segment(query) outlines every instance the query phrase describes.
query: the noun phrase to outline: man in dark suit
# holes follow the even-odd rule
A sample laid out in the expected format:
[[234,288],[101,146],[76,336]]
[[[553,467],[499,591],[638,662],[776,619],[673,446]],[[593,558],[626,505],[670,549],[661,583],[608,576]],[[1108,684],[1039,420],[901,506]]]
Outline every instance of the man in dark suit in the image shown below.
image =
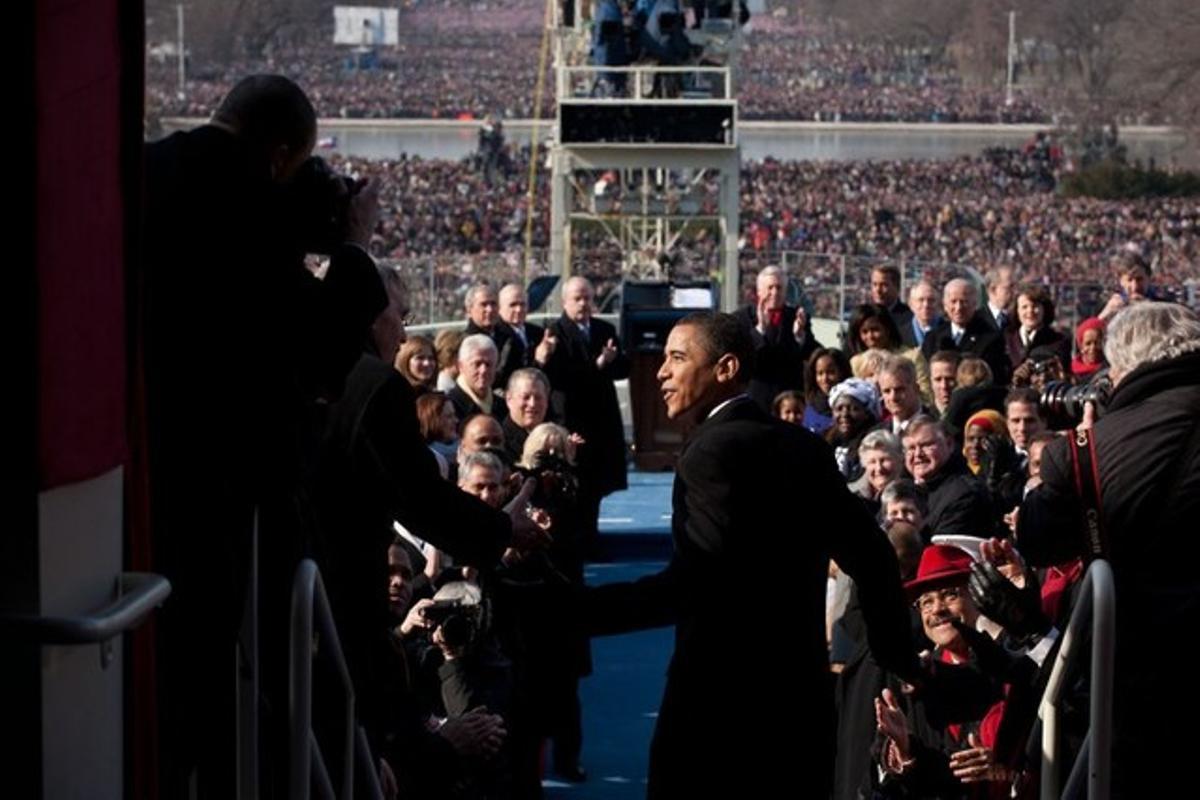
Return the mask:
[[[157,624],[162,754],[162,796],[182,796],[193,786],[200,797],[231,797],[235,791],[235,763],[227,740],[235,725],[234,652],[250,566],[250,539],[257,508],[261,551],[272,556],[261,561],[263,658],[276,643],[286,652],[286,616],[274,618],[271,597],[285,604],[304,532],[295,509],[307,453],[307,420],[316,401],[335,397],[361,350],[366,332],[386,301],[375,266],[365,249],[377,216],[378,192],[370,183],[349,199],[345,228],[322,238],[331,262],[325,280],[317,280],[303,265],[309,234],[290,212],[309,209],[292,205],[288,184],[309,158],[316,138],[316,113],[301,89],[283,76],[258,75],[239,82],[223,100],[209,123],[148,144],[145,159],[142,273],[134,277],[136,307],[131,310],[144,367],[150,521],[156,570],[168,577],[174,590]],[[286,673],[262,664],[262,688],[285,706]]]
[[921,347],[926,337],[942,320],[938,312],[940,298],[937,290],[930,282],[921,280],[910,288],[908,304],[912,315],[908,326],[900,328],[901,340],[908,347]]
[[527,302],[525,289],[517,284],[506,284],[499,292],[499,314],[501,321],[498,325],[508,325],[509,331],[504,347],[500,352],[497,373],[497,386],[506,386],[513,372],[520,368],[535,367],[542,369],[556,345],[555,336],[546,337],[544,327],[526,321]]
[[581,537],[585,550],[595,548],[600,501],[605,495],[627,487],[625,437],[614,381],[629,377],[630,361],[622,351],[616,329],[605,321],[593,318],[592,309],[594,293],[590,282],[578,275],[568,280],[563,287],[563,315],[550,326],[547,335],[556,339],[556,346],[544,368],[552,386],[551,405],[553,416],[569,430],[581,435],[585,443],[579,448],[579,460]]
[[977,316],[993,330],[1004,333],[1014,322],[1013,304],[1016,287],[1015,269],[1010,266],[994,266],[986,271],[985,282],[987,300],[986,305],[978,310]]
[[889,312],[896,324],[898,330],[903,331],[911,325],[913,313],[911,309],[901,301],[900,296],[901,275],[899,269],[890,265],[880,265],[873,269],[870,276],[870,288],[871,302],[883,306]]
[[[534,487],[531,481],[501,513],[440,478],[434,458],[420,435],[412,389],[390,362],[364,352],[347,379],[344,397],[331,406],[313,484],[313,504],[321,535],[315,547],[357,696],[357,708],[375,753],[388,760],[413,794],[448,790],[447,782],[455,775],[455,740],[429,736],[396,687],[399,674],[388,632],[393,625],[387,597],[387,548],[393,540],[393,521],[463,563],[485,570],[497,565],[505,547],[535,547],[541,537],[523,511]],[[403,338],[404,299],[397,293],[374,327],[374,352],[391,352]]]
[[469,334],[460,345],[458,355],[458,374],[454,387],[447,392],[447,397],[451,402],[459,419],[464,420],[477,413],[489,414],[502,421],[507,413],[507,408],[495,392],[498,353],[494,341],[485,334]]
[[[917,672],[895,553],[863,505],[848,492],[827,443],[805,430],[770,418],[746,394],[754,345],[744,325],[732,315],[704,312],[682,319],[671,332],[659,376],[669,418],[688,417],[698,423],[680,454],[672,501],[675,554],[664,571],[635,582],[593,588],[585,595],[585,622],[595,635],[675,624],[675,648],[651,748],[648,796],[654,798],[776,795],[779,769],[784,766],[814,798],[828,795],[833,753],[833,701],[825,638],[825,588],[830,557],[857,581],[873,654],[880,663],[910,677]],[[736,592],[728,591],[730,576],[762,575],[763,558],[778,566],[774,573]],[[756,706],[785,726],[746,724]]]
[[750,396],[765,410],[769,410],[776,395],[785,390],[803,391],[805,362],[812,352],[821,346],[809,329],[807,318],[803,310],[785,304],[786,288],[786,276],[780,267],[770,266],[762,270],[756,278],[756,303],[743,307],[736,316],[750,332],[755,344],[755,368],[749,387]]
[[978,294],[971,282],[957,277],[947,283],[943,292],[943,307],[947,317],[927,335],[922,345],[922,352],[928,361],[936,351],[950,350],[977,355],[987,362],[993,373],[994,381],[999,386],[1008,382],[1010,372],[1009,363],[1002,334],[990,326],[976,314],[978,303]]

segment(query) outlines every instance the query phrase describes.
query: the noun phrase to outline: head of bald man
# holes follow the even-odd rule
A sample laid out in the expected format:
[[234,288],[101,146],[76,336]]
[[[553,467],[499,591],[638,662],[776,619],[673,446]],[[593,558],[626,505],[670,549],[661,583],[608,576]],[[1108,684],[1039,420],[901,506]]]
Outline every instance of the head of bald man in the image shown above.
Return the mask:
[[588,323],[591,319],[594,291],[591,284],[587,279],[580,276],[574,276],[567,281],[563,288],[562,296],[564,313],[574,322],[581,325]]

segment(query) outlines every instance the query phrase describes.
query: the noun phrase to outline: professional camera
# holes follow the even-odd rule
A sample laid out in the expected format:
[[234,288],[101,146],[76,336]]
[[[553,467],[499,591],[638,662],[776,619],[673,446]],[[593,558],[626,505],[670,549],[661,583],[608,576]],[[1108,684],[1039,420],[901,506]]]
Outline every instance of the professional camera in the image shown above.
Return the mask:
[[519,466],[515,469],[526,478],[533,478],[535,482],[535,490],[529,501],[532,506],[545,510],[553,516],[556,511],[560,511],[574,504],[578,493],[578,481],[573,466],[553,449],[536,455],[532,466]]
[[1108,404],[1112,389],[1112,384],[1107,368],[1097,372],[1089,382],[1077,386],[1061,381],[1052,381],[1046,384],[1039,398],[1039,406],[1051,427],[1057,429],[1072,427],[1083,420],[1085,402],[1092,402],[1097,418],[1101,415]]
[[366,182],[336,172],[321,157],[313,156],[304,162],[288,186],[289,227],[297,232],[299,244],[306,253],[329,254],[346,240],[350,201],[362,188]]
[[425,619],[429,621],[434,628],[441,627],[442,636],[447,646],[454,648],[465,648],[474,642],[483,628],[484,605],[480,602],[470,603],[460,597],[460,599],[436,600],[430,605],[425,607],[423,614]]

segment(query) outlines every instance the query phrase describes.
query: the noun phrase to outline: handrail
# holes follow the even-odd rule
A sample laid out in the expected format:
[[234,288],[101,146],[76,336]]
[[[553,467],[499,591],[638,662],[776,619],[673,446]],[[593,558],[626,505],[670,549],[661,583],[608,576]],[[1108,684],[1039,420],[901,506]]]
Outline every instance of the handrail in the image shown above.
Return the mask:
[[[573,91],[571,79],[575,76],[608,76],[623,75],[633,77],[632,85],[638,89],[634,96],[621,98],[605,98],[627,102],[651,102],[660,103],[666,101],[689,104],[710,103],[725,101],[737,105],[732,90],[732,70],[727,66],[671,65],[633,65],[611,66],[590,64],[563,66],[559,67],[558,95],[560,102],[577,101],[595,102],[601,99],[576,96]],[[719,97],[701,99],[677,97],[667,98],[646,96],[641,93],[644,89],[643,76],[664,75],[715,75],[721,79],[722,88]]]
[[116,583],[117,597],[108,605],[92,613],[75,616],[42,615],[7,612],[0,613],[0,638],[11,638],[39,644],[75,645],[104,642],[135,628],[155,608],[163,603],[171,592],[171,585],[163,576],[151,573],[125,572],[118,575]]
[[[295,800],[309,800],[314,782],[323,798],[350,800],[354,795],[354,774],[357,768],[366,772],[365,782],[368,796],[381,800],[382,796],[365,736],[356,722],[354,690],[318,567],[311,559],[304,559],[297,568],[292,593],[289,681],[290,762],[289,767],[289,796]],[[342,771],[340,792],[335,794],[320,745],[312,728],[312,661],[322,655],[329,660],[343,688],[345,704],[345,726],[342,743]]]
[[1045,800],[1059,796],[1060,772],[1058,761],[1059,730],[1057,705],[1078,655],[1077,642],[1084,626],[1091,622],[1092,632],[1089,729],[1084,747],[1077,756],[1072,772],[1073,778],[1079,774],[1079,760],[1087,758],[1088,796],[1091,800],[1107,800],[1110,794],[1112,725],[1112,706],[1115,641],[1115,590],[1111,567],[1106,560],[1095,560],[1089,567],[1081,585],[1078,604],[1072,613],[1055,660],[1039,709],[1042,727],[1041,797]]

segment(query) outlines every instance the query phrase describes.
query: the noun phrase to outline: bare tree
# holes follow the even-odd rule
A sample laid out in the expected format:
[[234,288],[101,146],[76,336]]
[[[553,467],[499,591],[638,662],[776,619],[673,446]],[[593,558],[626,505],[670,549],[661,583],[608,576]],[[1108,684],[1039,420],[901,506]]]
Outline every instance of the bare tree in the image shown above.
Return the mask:
[[1170,122],[1190,132],[1194,137],[1200,134],[1200,4],[1193,0],[1139,0],[1132,5],[1122,33],[1123,79],[1127,94],[1135,94],[1148,110],[1156,112]]

